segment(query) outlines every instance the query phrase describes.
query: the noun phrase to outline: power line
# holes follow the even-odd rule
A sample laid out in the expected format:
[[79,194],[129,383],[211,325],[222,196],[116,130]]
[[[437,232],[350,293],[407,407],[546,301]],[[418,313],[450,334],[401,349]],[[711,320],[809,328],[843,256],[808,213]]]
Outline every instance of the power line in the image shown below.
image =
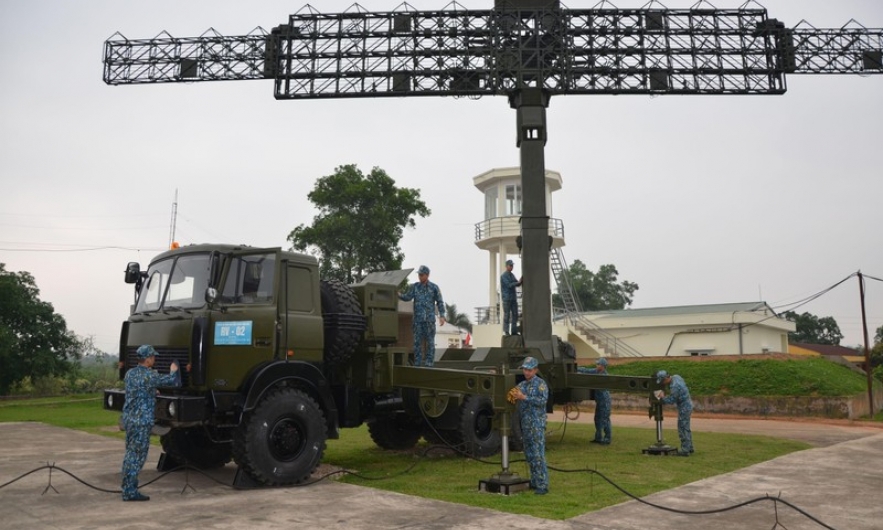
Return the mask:
[[115,246],[104,246],[100,247],[83,248],[69,249],[45,249],[23,248],[0,248],[0,251],[17,252],[86,252],[108,250],[143,251],[161,251],[167,249],[159,248],[138,248]]

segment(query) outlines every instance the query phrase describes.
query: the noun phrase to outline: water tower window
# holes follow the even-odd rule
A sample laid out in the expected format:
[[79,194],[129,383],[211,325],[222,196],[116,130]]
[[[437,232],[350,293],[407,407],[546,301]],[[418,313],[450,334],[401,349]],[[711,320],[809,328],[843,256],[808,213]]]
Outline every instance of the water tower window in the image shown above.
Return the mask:
[[506,195],[505,200],[506,215],[521,215],[522,211],[522,207],[521,186],[516,184],[506,186],[505,191]]
[[485,193],[485,219],[492,219],[497,217],[497,211],[498,189],[495,187],[488,189]]

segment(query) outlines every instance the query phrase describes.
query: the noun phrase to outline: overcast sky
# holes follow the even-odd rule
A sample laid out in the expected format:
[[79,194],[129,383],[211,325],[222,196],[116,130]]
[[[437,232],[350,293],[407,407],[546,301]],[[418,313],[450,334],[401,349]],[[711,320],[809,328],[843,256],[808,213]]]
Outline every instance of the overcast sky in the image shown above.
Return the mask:
[[[177,239],[181,244],[219,242],[288,247],[286,236],[297,224],[310,223],[315,212],[306,197],[316,180],[344,164],[384,168],[400,186],[419,188],[432,213],[402,240],[408,268],[428,264],[446,299],[472,318],[475,307],[487,305],[487,254],[474,246],[474,225],[483,219],[483,198],[471,178],[491,168],[519,165],[514,114],[503,97],[275,101],[271,80],[111,87],[102,82],[103,41],[118,31],[130,39],[150,38],[165,30],[175,37],[199,36],[210,27],[228,36],[281,24],[302,5],[288,1],[153,0],[149,2],[96,1],[0,0],[0,260],[9,270],[31,272],[42,295],[81,337],[92,336],[100,348],[113,353],[134,293],[122,278],[127,261],[146,263],[169,243],[173,197],[178,193]],[[883,279],[881,144],[883,76],[789,76],[784,96],[574,96],[553,98],[548,113],[547,167],[562,173],[563,189],[553,194],[553,216],[564,221],[567,262],[581,260],[592,270],[611,262],[624,280],[639,283],[633,308],[764,300],[775,307],[807,297],[858,271]],[[769,15],[791,27],[804,19],[819,28],[839,28],[853,17],[867,27],[883,27],[883,2],[876,0],[766,0]],[[835,317],[849,346],[862,342],[858,282],[853,279],[797,311]],[[867,311],[870,333],[883,323],[883,283],[867,281]],[[363,0],[365,9],[388,12],[400,0]],[[313,2],[324,13],[344,11],[352,2]],[[493,0],[462,0],[467,9],[489,9]],[[409,2],[418,9],[439,9],[449,1]],[[692,0],[668,0],[668,8],[690,8]],[[592,8],[594,1],[569,0],[569,8]],[[738,7],[743,1],[714,0],[718,8]],[[643,0],[618,0],[618,7],[641,7]]]

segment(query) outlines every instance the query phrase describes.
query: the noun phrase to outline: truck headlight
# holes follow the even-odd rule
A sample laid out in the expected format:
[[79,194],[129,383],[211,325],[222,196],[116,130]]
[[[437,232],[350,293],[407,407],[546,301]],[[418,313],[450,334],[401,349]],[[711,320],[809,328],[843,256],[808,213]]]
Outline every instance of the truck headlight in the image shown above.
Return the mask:
[[174,418],[176,415],[176,408],[177,410],[176,404],[173,400],[172,402],[170,402],[167,408],[168,413],[170,417]]

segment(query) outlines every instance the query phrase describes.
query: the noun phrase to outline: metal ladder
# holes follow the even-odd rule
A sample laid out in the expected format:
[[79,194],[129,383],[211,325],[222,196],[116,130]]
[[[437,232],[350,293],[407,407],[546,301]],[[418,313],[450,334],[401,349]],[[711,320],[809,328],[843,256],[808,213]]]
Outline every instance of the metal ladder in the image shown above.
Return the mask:
[[642,354],[616,337],[600,328],[597,324],[581,315],[582,311],[570,280],[567,265],[563,253],[560,248],[553,248],[550,253],[550,261],[552,273],[555,279],[559,295],[564,303],[565,317],[568,324],[594,342],[608,355],[614,357],[642,357]]

